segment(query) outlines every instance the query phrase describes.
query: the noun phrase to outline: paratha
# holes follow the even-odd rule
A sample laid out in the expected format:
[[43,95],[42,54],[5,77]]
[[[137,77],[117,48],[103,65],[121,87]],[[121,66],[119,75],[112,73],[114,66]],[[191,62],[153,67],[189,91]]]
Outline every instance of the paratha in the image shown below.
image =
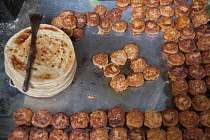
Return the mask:
[[15,83],[13,80],[13,82],[20,91],[30,96],[37,97],[51,97],[57,94],[65,89],[72,83],[76,70],[76,66],[75,64],[74,68],[73,68],[71,73],[63,83],[56,86],[57,85],[53,85],[55,86],[49,89],[33,88],[34,87],[28,88],[30,89],[26,92],[23,92],[22,89],[22,85],[19,85],[17,81]]
[[[31,82],[36,82],[40,84],[42,83],[49,82],[56,80],[68,74],[72,67],[75,59],[75,55],[73,46],[71,41],[67,35],[62,31],[54,26],[45,24],[41,24],[37,34],[36,44],[35,55],[34,61],[32,67],[32,71]],[[7,61],[8,65],[11,69],[15,73],[24,77],[26,68],[27,61],[27,57],[29,50],[30,43],[31,37],[31,31],[30,27],[25,29],[24,29],[16,34],[10,39],[6,45],[4,53],[5,55],[5,61]]]
[[[31,77],[29,83],[29,90],[26,94],[37,97],[49,97],[54,95],[66,88],[72,82],[76,68],[76,59],[75,55],[74,48],[70,39],[63,31],[54,26],[45,24],[41,24],[38,31],[36,40],[35,45],[35,53],[33,61],[31,73]],[[4,50],[5,62],[5,71],[9,77],[13,80],[13,82],[18,89],[22,92],[22,87],[26,72],[27,58],[30,47],[31,33],[31,28],[29,27],[20,31],[10,38],[6,45]]]

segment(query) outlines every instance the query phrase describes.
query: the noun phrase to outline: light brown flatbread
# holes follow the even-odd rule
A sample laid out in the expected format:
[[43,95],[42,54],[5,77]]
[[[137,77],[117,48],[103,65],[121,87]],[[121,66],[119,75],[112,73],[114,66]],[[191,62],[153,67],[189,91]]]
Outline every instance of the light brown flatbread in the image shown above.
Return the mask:
[[[52,81],[58,79],[66,74],[71,70],[73,63],[75,59],[74,49],[70,39],[64,32],[59,29],[55,27],[50,25],[42,24],[37,34],[36,45],[35,58],[33,64],[32,74],[31,81],[38,82],[38,83],[43,82],[43,83]],[[5,58],[8,63],[9,67],[14,71],[19,72],[17,73],[24,77],[27,60],[27,57],[29,49],[30,41],[31,37],[30,28],[26,28],[16,34],[10,39],[6,45],[4,53],[5,53]]]
[[[73,70],[72,72],[65,81],[61,84],[56,86],[55,84],[54,88],[48,89],[42,89],[42,90],[35,88],[28,88],[30,89],[26,92],[24,93],[30,96],[37,97],[51,97],[59,93],[65,89],[72,83],[76,70],[76,66],[75,64],[75,69],[71,69]],[[18,85],[17,88],[22,92],[23,92],[22,89],[22,85],[19,86],[17,82],[16,85]]]
[[[73,79],[76,68],[76,63],[77,65],[74,49],[71,41],[69,37],[61,30],[54,26],[45,24],[41,24],[37,34],[36,42],[35,47],[36,45],[34,60],[32,65],[31,76],[29,83],[29,91],[26,92],[28,95],[36,97],[49,97],[54,95],[58,93],[70,85]],[[17,33],[12,37],[10,39],[7,43],[5,47],[4,53],[5,57],[5,70],[7,74],[12,80],[15,85],[19,90],[23,92],[22,89],[23,82],[25,77],[26,71],[27,58],[30,47],[31,33],[31,28],[29,27],[24,29]]]

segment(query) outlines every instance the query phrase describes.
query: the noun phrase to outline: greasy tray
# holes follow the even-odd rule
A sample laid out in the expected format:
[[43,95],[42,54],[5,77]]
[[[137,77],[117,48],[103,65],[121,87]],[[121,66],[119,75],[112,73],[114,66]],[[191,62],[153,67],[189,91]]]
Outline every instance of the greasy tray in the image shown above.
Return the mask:
[[[167,73],[168,69],[165,56],[162,54],[163,34],[162,32],[156,35],[150,35],[143,33],[140,35],[132,36],[129,26],[125,33],[118,33],[111,31],[109,36],[103,36],[97,35],[98,29],[97,27],[85,26],[85,35],[83,39],[77,42],[73,42],[78,63],[76,74],[72,84],[68,88],[57,95],[50,98],[35,98],[27,96],[25,98],[24,106],[31,108],[34,112],[43,109],[47,109],[53,113],[61,111],[68,113],[70,115],[78,111],[84,110],[85,111],[90,112],[97,109],[101,109],[106,110],[115,106],[121,107],[126,111],[133,109],[137,109],[143,112],[150,110],[155,110],[160,111],[168,107],[172,107],[171,102],[172,95],[170,91],[170,86],[169,86]],[[103,71],[97,67],[93,65],[92,60],[93,55],[99,52],[104,52],[110,55],[113,52],[123,48],[126,45],[132,43],[138,45],[140,49],[139,56],[146,59],[148,65],[156,65],[161,71],[160,76],[153,81],[146,81],[141,87],[128,87],[128,89],[122,92],[117,92],[109,86],[110,79],[103,77]],[[110,10],[115,7],[115,1],[108,1],[74,0],[51,0],[50,2],[46,0],[41,1],[40,13],[45,15],[42,23],[50,24],[51,20],[55,17],[59,15],[60,11],[71,10],[75,13],[93,11],[93,8],[97,5],[103,5]],[[128,25],[131,21],[131,8],[129,8],[125,11],[123,11],[123,15],[121,19],[127,21]],[[125,69],[121,74],[127,74],[132,72],[128,65],[122,67]],[[87,94],[97,97],[94,99],[88,98]]]

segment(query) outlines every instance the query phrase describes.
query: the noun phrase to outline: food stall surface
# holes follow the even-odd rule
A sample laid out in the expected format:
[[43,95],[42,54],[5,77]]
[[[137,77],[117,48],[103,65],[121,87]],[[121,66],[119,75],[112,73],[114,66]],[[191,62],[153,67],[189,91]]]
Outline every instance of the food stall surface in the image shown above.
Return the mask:
[[[110,10],[115,7],[115,1],[104,1],[82,0],[50,0],[43,0],[39,1],[35,0],[26,0],[23,5],[18,17],[15,21],[6,25],[1,24],[0,41],[0,54],[2,59],[0,61],[0,76],[1,78],[0,83],[0,139],[6,138],[8,134],[14,127],[12,120],[12,112],[19,108],[24,107],[31,108],[34,112],[43,109],[49,110],[53,114],[57,112],[64,112],[69,115],[82,110],[88,112],[88,113],[97,109],[107,110],[115,106],[120,107],[126,111],[133,109],[137,109],[143,112],[150,110],[155,110],[160,111],[166,108],[172,107],[171,101],[172,95],[170,89],[169,82],[167,74],[168,68],[166,61],[166,57],[162,54],[163,37],[163,33],[161,32],[155,35],[149,35],[145,33],[133,36],[130,31],[130,27],[123,33],[117,33],[111,30],[107,36],[102,36],[97,34],[98,30],[97,26],[92,27],[87,25],[84,27],[85,31],[85,35],[83,39],[77,42],[73,42],[77,60],[77,70],[72,84],[66,89],[57,95],[49,98],[36,98],[25,95],[17,90],[18,89],[9,86],[9,79],[4,70],[4,46],[10,37],[22,29],[29,26],[28,13],[32,13],[38,11],[45,16],[42,21],[43,24],[50,24],[52,19],[60,14],[60,11],[71,10],[75,13],[79,13],[91,12],[96,5],[102,5],[106,7]],[[132,43],[137,45],[139,47],[140,51],[138,56],[146,59],[148,65],[156,65],[160,70],[160,76],[153,81],[146,81],[142,86],[136,87],[128,87],[124,92],[116,92],[109,84],[111,79],[104,77],[102,69],[100,69],[92,64],[92,56],[97,53],[104,52],[110,55],[113,52],[124,48],[124,46]],[[131,21],[131,13],[132,9],[129,8],[123,12],[121,19],[126,21],[129,25]],[[121,66],[121,74],[127,75],[133,71],[129,68],[129,62],[125,66]],[[88,97],[88,95],[94,96],[94,99]]]

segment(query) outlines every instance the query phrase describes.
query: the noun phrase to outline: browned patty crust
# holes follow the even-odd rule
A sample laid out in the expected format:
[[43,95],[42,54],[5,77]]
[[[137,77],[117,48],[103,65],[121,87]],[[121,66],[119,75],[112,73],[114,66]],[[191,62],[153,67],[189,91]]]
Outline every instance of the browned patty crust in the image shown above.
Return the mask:
[[205,51],[210,49],[210,36],[206,36],[199,38],[197,41],[197,46],[200,51]]
[[127,140],[127,129],[121,127],[117,127],[112,129],[111,128],[109,135],[109,140]]
[[57,112],[57,113],[53,115],[52,120],[52,124],[55,129],[63,129],[67,128],[70,124],[69,123],[69,118],[68,114],[61,112]]
[[175,97],[173,103],[174,103],[176,108],[179,110],[188,110],[191,106],[191,100],[189,96],[180,94],[176,96]]
[[210,63],[210,50],[205,50],[207,51],[203,51],[201,57],[202,55],[202,59],[203,63],[208,64]]
[[76,113],[71,116],[70,117],[70,122],[73,129],[82,128],[86,128],[88,126],[89,122],[89,117],[88,113],[87,113],[83,111],[80,111]]
[[131,61],[130,68],[135,72],[142,72],[146,67],[147,66],[146,61],[143,57],[138,57],[136,58]]
[[154,129],[149,129],[147,132],[147,140],[166,140],[166,134],[165,130],[161,129],[156,129],[152,128]]
[[206,71],[206,75],[209,76],[210,76],[210,64],[206,64],[204,67],[205,71]]
[[159,1],[161,0],[145,0],[145,5],[148,7],[158,7],[159,5]]
[[118,107],[113,107],[115,108],[110,108],[108,112],[108,121],[110,126],[113,127],[123,127],[125,123],[125,112],[123,111],[124,110]]
[[48,135],[49,135],[47,131],[44,129],[38,129],[30,131],[30,133],[29,140],[48,140]]
[[23,126],[18,126],[14,128],[15,129],[11,131],[8,136],[8,140],[21,140],[19,139],[24,140],[28,140],[29,136],[29,129],[27,127]]
[[171,27],[167,29],[166,30],[164,33],[164,37],[163,35],[164,39],[165,42],[170,41],[176,41],[177,42],[180,36],[180,32],[176,29],[172,27]]
[[190,76],[193,78],[198,80],[204,78],[206,75],[206,73],[203,67],[204,66],[198,65],[193,65],[188,67],[189,75]]
[[165,126],[175,126],[178,122],[178,111],[177,110],[168,108],[169,109],[166,109],[161,112],[163,123]]
[[160,29],[160,28],[157,22],[155,21],[151,21],[149,20],[145,22],[145,33],[150,34],[158,34]]
[[161,113],[158,112],[154,110],[151,110],[147,111],[144,115],[144,119],[145,117],[144,121],[144,125],[150,128],[159,128],[162,124],[162,118]]
[[204,138],[204,133],[202,129],[198,128],[188,128],[184,130],[183,135],[183,139],[186,140],[203,140]]
[[170,17],[163,17],[162,15],[160,22],[159,23],[160,28],[161,26],[161,31],[164,32],[168,29],[174,26],[174,19]]
[[124,90],[127,89],[128,85],[128,80],[124,77],[126,76],[119,74],[121,75],[117,75],[113,77],[112,78],[110,84],[110,85],[115,91],[119,92]]
[[203,125],[207,127],[210,127],[210,110],[207,110],[200,113],[200,123]]
[[131,110],[127,113],[126,118],[126,123],[127,127],[131,129],[134,128],[140,128],[143,124],[144,120],[144,116],[143,113],[137,110]]
[[60,139],[64,140],[68,140],[68,136],[67,133],[62,130],[56,129],[54,129],[54,130],[50,132],[49,139],[50,140],[62,140]]
[[169,66],[183,65],[185,61],[185,57],[183,53],[176,53],[174,54],[169,54],[167,58],[167,62]]
[[210,106],[210,102],[208,98],[204,95],[195,95],[192,99],[192,107],[197,111],[202,111],[209,110]]
[[106,112],[102,110],[97,110],[93,111],[90,115],[90,125],[94,128],[98,128],[102,127],[102,128],[107,126],[108,121]]
[[51,112],[50,112],[46,110],[40,110],[35,113],[34,114],[32,118],[32,124],[35,126],[43,128],[48,126],[49,125],[50,125],[52,118]]
[[154,65],[148,65],[148,67],[147,65],[143,71],[144,79],[147,80],[155,80],[159,75],[160,74],[160,70]]
[[128,132],[128,140],[145,140],[145,135],[144,131],[138,128],[132,128],[134,129],[130,129]]
[[182,140],[182,132],[178,129],[180,128],[176,127],[172,126],[173,127],[168,127],[166,134],[167,136],[167,140]]
[[120,67],[117,65],[113,63],[110,63],[106,65],[103,70],[105,76],[108,77],[113,77],[120,73]]
[[128,26],[127,22],[123,20],[119,20],[115,22],[114,23],[112,26],[112,30],[116,32],[122,33],[126,31],[127,30],[127,26]]
[[172,93],[175,95],[179,95],[179,94],[183,95],[187,95],[186,94],[188,91],[188,87],[189,89],[187,81],[184,79],[179,79],[175,81],[174,81],[171,86]]
[[81,140],[90,140],[89,133],[87,130],[83,129],[74,129],[70,132],[69,139],[70,140],[78,140],[76,139]]
[[196,112],[192,111],[181,111],[179,114],[179,121],[183,126],[187,128],[191,127],[195,127],[195,126],[199,125],[199,116]]
[[101,68],[105,67],[108,63],[108,54],[104,53],[105,52],[101,52],[96,54],[92,57],[93,63],[93,64],[99,67],[100,68]]
[[100,18],[98,14],[94,12],[87,12],[85,13],[87,21],[87,25],[94,26],[98,25],[100,21]]
[[174,5],[177,6],[182,5],[186,5],[187,4],[187,0],[174,0]]
[[144,82],[144,77],[142,73],[140,72],[132,72],[134,73],[130,73],[127,77],[127,81],[129,86],[135,86],[136,87],[142,85]]
[[76,14],[75,15],[75,16],[77,20],[77,25],[76,23],[77,28],[81,28],[85,27],[85,26],[87,22],[86,15],[82,13],[78,13]]
[[182,39],[194,39],[195,35],[195,31],[190,27],[185,27],[181,29],[180,32],[181,36],[179,37]]
[[188,91],[191,95],[204,94],[207,90],[205,83],[205,81],[203,80],[192,80],[188,81],[189,88]]
[[120,20],[122,15],[122,11],[121,10],[117,8],[115,8],[111,9],[108,13],[108,17],[110,20],[115,22],[116,21]]
[[182,52],[187,53],[191,52],[195,50],[196,50],[197,47],[195,41],[192,39],[184,39],[180,41],[179,44],[179,48]]
[[31,125],[31,122],[33,114],[32,110],[29,108],[21,108],[19,109],[13,112],[15,113],[13,113],[14,119],[14,124],[17,125]]
[[198,36],[210,36],[210,26],[206,24],[202,24],[204,25],[200,25],[199,27],[195,28],[195,31]]
[[108,9],[102,5],[98,5],[94,8],[93,12],[97,13],[98,14],[100,18],[104,18],[107,14],[108,13]]
[[109,135],[108,134],[109,130],[102,128],[95,128],[97,129],[93,129],[90,133],[90,140],[108,140],[109,139]]
[[168,74],[169,78],[173,81],[175,81],[179,79],[183,79],[187,77],[188,73],[188,68],[187,68],[183,65],[179,65],[181,66],[173,66],[170,70],[169,68]]
[[172,41],[167,41],[169,42],[165,42],[162,47],[162,51],[163,53],[168,55],[169,54],[176,54],[178,51],[178,44],[176,42]]
[[196,65],[201,63],[202,61],[200,52],[194,51],[192,52],[188,52],[190,53],[185,54],[185,63],[188,65]]
[[191,10],[191,6],[187,4],[183,5],[180,5],[175,8],[175,15],[178,16],[188,16],[189,15]]
[[77,41],[81,40],[84,36],[84,29],[76,28],[74,30],[73,28],[73,33],[71,37],[71,38],[73,41]]

